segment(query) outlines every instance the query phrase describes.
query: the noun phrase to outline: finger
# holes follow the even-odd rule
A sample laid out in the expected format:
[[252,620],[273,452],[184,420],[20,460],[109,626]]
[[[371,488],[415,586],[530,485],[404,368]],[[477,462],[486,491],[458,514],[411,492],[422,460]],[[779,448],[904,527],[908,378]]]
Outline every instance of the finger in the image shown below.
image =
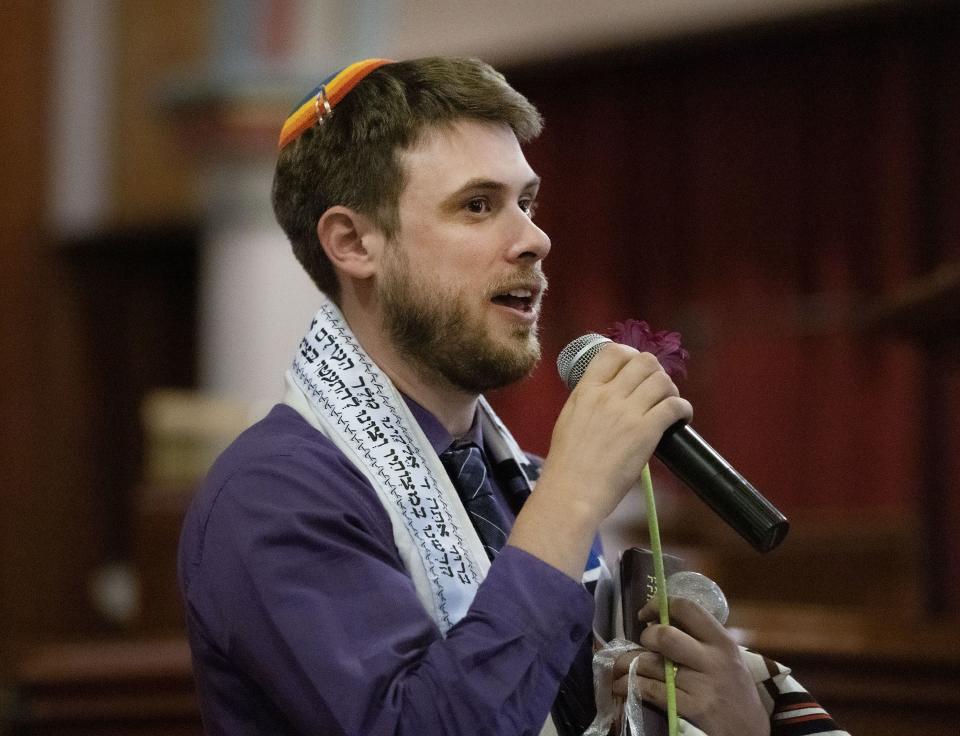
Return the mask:
[[628,692],[629,677],[628,675],[624,675],[614,680],[612,687],[612,693],[617,696],[624,698],[626,697]]
[[637,658],[637,663],[635,673],[638,676],[654,679],[665,680],[664,657],[656,652],[648,651],[641,654]]
[[613,669],[613,676],[616,678],[620,677],[628,672],[631,662],[638,657],[642,653],[638,650],[631,650],[620,655],[615,659]]
[[657,423],[665,429],[675,423],[682,420],[689,422],[693,415],[692,405],[686,400],[676,395],[667,395],[646,410],[646,418]]
[[731,640],[729,633],[723,625],[701,605],[687,598],[677,597],[670,597],[669,602],[669,609],[671,621],[677,626],[690,634],[701,642],[720,644]]
[[638,678],[637,685],[639,689],[642,701],[656,706],[663,710],[667,709],[666,685],[663,681],[649,678]]
[[[697,640],[709,644],[723,644],[732,640],[727,631],[709,612],[697,603],[687,598],[672,596],[668,598],[668,611],[671,625],[684,631]],[[637,617],[640,622],[659,621],[659,602],[655,596],[638,612]]]
[[596,355],[589,363],[574,392],[582,386],[601,385],[609,383],[632,357],[639,354],[637,350],[625,345],[610,342],[604,344]]
[[631,663],[636,660],[635,676],[647,678],[665,680],[664,658],[657,653],[648,651],[642,652],[634,651],[626,655],[621,655],[615,663],[614,674],[613,693],[620,696],[626,696],[629,677],[629,668]]
[[[638,678],[638,684],[642,700],[657,706],[664,711],[667,707],[666,684],[661,680],[646,678]],[[695,713],[695,697],[677,687],[676,692],[677,711],[680,716],[690,720]]]
[[654,355],[646,352],[642,353],[634,351],[627,362],[623,365],[615,377],[611,380],[609,385],[615,395],[633,398],[638,391],[640,395],[650,397],[649,406],[668,395],[678,395],[679,392]]
[[660,603],[658,595],[655,595],[648,599],[645,605],[638,611],[637,616],[638,621],[642,624],[648,623],[659,622],[659,617]]
[[709,661],[708,654],[704,645],[685,632],[676,627],[659,624],[649,624],[641,634],[639,643],[645,648],[660,654],[676,663],[703,672]]

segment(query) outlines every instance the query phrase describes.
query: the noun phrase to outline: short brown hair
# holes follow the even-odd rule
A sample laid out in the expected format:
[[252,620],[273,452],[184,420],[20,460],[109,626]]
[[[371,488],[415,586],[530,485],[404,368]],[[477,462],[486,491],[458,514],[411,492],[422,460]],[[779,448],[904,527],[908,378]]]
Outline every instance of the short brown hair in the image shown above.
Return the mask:
[[397,208],[405,177],[398,154],[415,144],[427,128],[451,124],[462,118],[509,125],[521,143],[536,138],[542,127],[542,118],[534,106],[522,95],[513,89],[499,72],[480,60],[433,57],[387,64],[373,71],[340,101],[329,118],[309,129],[280,151],[273,182],[272,199],[275,216],[291,242],[293,252],[318,287],[336,301],[340,297],[336,275],[319,242],[316,229],[319,218],[330,206],[343,205],[369,216],[388,237],[394,236],[399,225]]

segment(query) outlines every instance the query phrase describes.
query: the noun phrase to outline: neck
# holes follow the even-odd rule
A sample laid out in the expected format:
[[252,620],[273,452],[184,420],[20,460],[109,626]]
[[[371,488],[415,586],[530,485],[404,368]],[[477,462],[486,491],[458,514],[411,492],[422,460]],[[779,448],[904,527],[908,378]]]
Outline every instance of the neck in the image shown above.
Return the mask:
[[401,361],[396,369],[379,362],[380,367],[390,378],[398,390],[408,396],[426,409],[437,418],[452,437],[458,438],[467,433],[473,423],[479,396],[454,389],[442,376],[432,380],[424,380],[423,376],[408,363]]
[[396,388],[433,414],[453,437],[460,437],[468,431],[474,419],[479,395],[459,389],[429,367],[412,361],[397,350],[383,330],[375,312],[359,308],[348,296],[339,307],[355,337],[369,356],[390,379]]

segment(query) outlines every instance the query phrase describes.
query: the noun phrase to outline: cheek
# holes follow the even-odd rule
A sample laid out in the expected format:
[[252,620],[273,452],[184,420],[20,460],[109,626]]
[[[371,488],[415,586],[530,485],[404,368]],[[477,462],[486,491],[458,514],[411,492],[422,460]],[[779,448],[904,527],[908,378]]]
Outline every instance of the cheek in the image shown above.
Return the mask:
[[459,282],[486,286],[500,274],[498,270],[500,263],[495,250],[491,247],[491,243],[474,239],[466,242],[453,244],[447,251],[445,266],[448,271],[456,274]]
[[468,293],[486,289],[490,280],[488,267],[470,254],[461,252],[454,248],[447,248],[421,259],[416,263],[411,265],[411,277],[417,278],[442,290]]
[[411,278],[448,289],[486,289],[496,274],[496,263],[491,243],[496,240],[491,232],[487,239],[473,229],[466,233],[462,227],[427,226],[423,223],[411,224],[408,228],[405,224],[403,233],[405,248]]

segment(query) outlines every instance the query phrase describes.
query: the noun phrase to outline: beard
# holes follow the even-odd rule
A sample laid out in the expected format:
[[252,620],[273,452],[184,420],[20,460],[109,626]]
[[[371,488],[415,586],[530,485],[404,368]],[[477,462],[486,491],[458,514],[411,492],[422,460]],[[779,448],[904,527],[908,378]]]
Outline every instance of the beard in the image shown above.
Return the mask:
[[[478,394],[513,383],[527,376],[539,361],[540,351],[536,325],[518,325],[503,339],[496,338],[478,313],[471,313],[467,295],[461,290],[420,282],[411,277],[408,261],[398,245],[394,244],[390,257],[394,262],[384,272],[381,290],[384,328],[401,354],[410,361],[421,376],[429,380],[440,376],[455,387],[469,393]],[[511,281],[518,279],[545,281],[539,272],[525,270],[515,274]],[[503,292],[503,284],[491,284],[488,296]]]

